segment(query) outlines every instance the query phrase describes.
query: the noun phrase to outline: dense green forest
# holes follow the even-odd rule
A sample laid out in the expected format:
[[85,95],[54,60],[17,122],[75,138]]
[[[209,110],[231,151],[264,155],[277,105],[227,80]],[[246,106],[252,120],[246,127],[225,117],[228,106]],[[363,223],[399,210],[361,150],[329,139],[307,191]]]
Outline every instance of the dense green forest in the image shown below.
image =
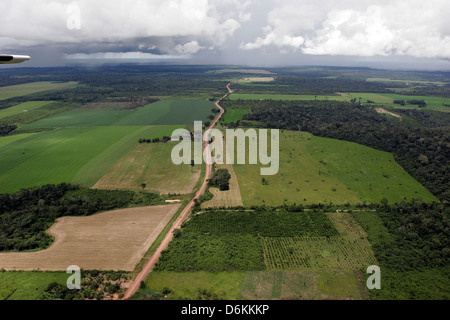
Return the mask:
[[214,171],[210,179],[209,180],[209,185],[213,187],[216,187],[223,191],[229,190],[229,181],[231,177],[231,176],[227,169],[219,169]]
[[[262,123],[265,127],[282,129],[307,131],[315,135],[359,143],[380,150],[393,153],[397,162],[408,172],[442,201],[450,201],[450,173],[448,169],[450,165],[450,136],[448,127],[438,128],[428,128],[424,126],[412,126],[405,122],[393,121],[378,113],[372,108],[358,104],[310,101],[294,102],[289,106],[278,106],[274,100],[271,107],[254,107],[251,114],[245,115],[243,119]],[[246,123],[242,120],[241,125]]]
[[6,124],[0,124],[0,136],[5,136],[9,134],[10,132],[14,131],[17,127],[18,126]]
[[104,211],[132,206],[143,206],[163,203],[158,194],[148,193],[137,193],[130,191],[114,191],[96,190],[69,184],[64,183],[57,185],[50,185],[22,190],[14,194],[0,194],[0,251],[19,251],[39,249],[44,249],[54,241],[45,231],[54,223],[55,219],[65,216],[85,216]]
[[390,206],[380,206],[376,212],[354,212],[353,214],[364,229],[368,232],[370,241],[376,257],[380,264],[382,272],[383,285],[382,290],[374,290],[369,293],[372,299],[450,299],[450,245],[449,241],[450,233],[450,209],[445,204],[426,204],[416,201],[411,203],[401,203]]

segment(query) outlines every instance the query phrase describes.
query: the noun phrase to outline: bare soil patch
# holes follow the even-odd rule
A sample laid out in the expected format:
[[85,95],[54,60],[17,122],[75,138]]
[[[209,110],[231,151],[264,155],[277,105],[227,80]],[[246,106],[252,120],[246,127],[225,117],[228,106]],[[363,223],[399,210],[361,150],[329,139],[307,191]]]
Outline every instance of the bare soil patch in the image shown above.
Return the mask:
[[235,173],[232,165],[217,165],[217,169],[227,169],[231,176],[229,184],[230,189],[225,191],[221,191],[217,188],[210,188],[210,192],[214,195],[213,199],[202,204],[202,208],[219,207],[228,207],[243,206],[241,194],[237,177]]
[[403,118],[399,115],[381,108],[377,108],[376,111],[381,114],[388,114],[397,118],[401,119]]
[[18,253],[0,253],[0,268],[7,270],[17,270],[30,271],[34,270],[51,271],[65,271],[70,265],[76,265],[85,270],[98,270],[133,271],[136,266],[182,204],[121,209],[102,213],[87,217],[65,217],[57,219],[54,225],[46,231],[55,237],[55,241],[51,247],[43,251]]
[[163,194],[190,194],[200,178],[201,171],[186,165],[178,166],[172,163],[171,156],[172,144],[156,143],[152,144],[139,144],[112,167],[92,188],[98,189],[113,190],[118,189],[133,190],[135,191],[142,190],[142,185],[145,184],[145,190],[149,192],[159,192]]

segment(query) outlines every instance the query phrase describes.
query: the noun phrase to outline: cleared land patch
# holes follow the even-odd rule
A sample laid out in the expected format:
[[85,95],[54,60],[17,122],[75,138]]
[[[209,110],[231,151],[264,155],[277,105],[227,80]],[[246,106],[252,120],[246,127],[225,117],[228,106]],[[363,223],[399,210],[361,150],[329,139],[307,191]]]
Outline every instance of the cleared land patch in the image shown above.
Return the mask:
[[[135,136],[136,132],[143,129],[142,127],[108,127],[106,128],[84,128],[80,130],[75,128],[69,128],[29,135],[23,138],[0,147],[0,193],[8,193],[15,192],[23,188],[48,184],[57,184],[63,182],[71,182],[82,168],[93,159],[100,155],[113,145],[128,135]],[[84,182],[83,179],[77,179],[78,183]]]
[[78,82],[34,82],[30,83],[4,87],[0,87],[0,100],[5,100],[10,98],[22,96],[44,91],[57,90],[63,89],[67,88],[72,87],[78,84]]
[[207,121],[208,116],[212,114],[212,110],[214,106],[213,102],[200,100],[164,100],[131,110],[71,110],[34,122],[23,127],[22,130],[31,130],[47,128],[78,127],[101,126],[135,126],[158,125],[193,125],[194,121]]
[[[414,96],[397,94],[375,93],[342,93],[334,95],[311,95],[267,94],[241,94],[237,93],[230,96],[229,100],[307,100],[337,101],[350,102],[353,98],[357,102],[365,104],[369,101],[374,104],[402,108],[408,108],[430,110],[445,110],[444,104],[450,105],[450,98],[426,96]],[[423,100],[427,103],[427,107],[420,108],[416,105],[408,104],[409,100]],[[405,106],[401,106],[397,104],[394,104],[394,100],[405,100]]]
[[192,167],[189,165],[175,165],[171,159],[171,153],[175,143],[143,143],[138,145],[117,162],[94,186],[94,188],[101,189],[119,189],[142,190],[142,185],[145,184],[145,190],[152,192],[186,194],[192,192],[200,176],[201,169],[199,165]]
[[217,165],[216,169],[227,169],[231,176],[229,183],[229,190],[221,191],[217,188],[212,187],[208,190],[214,195],[213,199],[202,204],[202,208],[219,207],[230,207],[241,206],[243,205],[240,190],[238,181],[232,165]]
[[[138,129],[130,134],[125,136],[109,147],[104,151],[88,162],[78,171],[72,182],[86,185],[91,187],[95,184],[105,175],[111,170],[113,166],[121,162],[118,162],[135,148],[139,139],[144,138],[148,139],[161,138],[164,136],[170,136],[174,130],[178,129],[180,126],[148,126],[144,127],[137,127]],[[147,153],[146,158],[150,157]]]
[[311,95],[277,94],[243,94],[238,93],[230,96],[229,99],[233,101],[234,100],[294,100],[326,100],[345,101],[349,101],[349,98],[341,95]]
[[223,117],[223,122],[227,123],[236,122],[242,119],[244,115],[252,113],[250,109],[227,109],[226,112]]
[[0,110],[0,119],[19,114],[24,113],[40,108],[49,104],[53,102],[51,101],[29,101],[9,108],[3,109]]
[[354,143],[332,139],[316,137],[308,133],[280,130],[280,168],[277,175],[264,177],[260,175],[260,165],[234,165],[234,170],[237,176],[244,206],[267,204],[267,205],[279,205],[285,202],[300,204],[323,203],[358,203],[364,201],[378,203],[385,197],[390,203],[399,202],[405,199],[420,198],[426,202],[436,201],[435,197],[396,163],[392,154],[383,152]]
[[0,268],[7,270],[26,270],[64,271],[71,265],[77,265],[84,270],[98,270],[131,271],[142,258],[148,249],[176,212],[181,204],[124,209],[101,213],[87,217],[67,217],[59,218],[47,232],[55,238],[55,242],[50,248],[38,252],[16,253],[0,253]]
[[56,282],[62,285],[65,285],[69,275],[65,272],[24,272],[18,271],[16,272],[0,272],[0,300],[35,300],[40,299],[44,291],[51,282]]
[[272,77],[249,77],[247,78],[242,78],[237,81],[239,84],[244,83],[249,83],[262,82],[267,83],[272,82],[276,79]]

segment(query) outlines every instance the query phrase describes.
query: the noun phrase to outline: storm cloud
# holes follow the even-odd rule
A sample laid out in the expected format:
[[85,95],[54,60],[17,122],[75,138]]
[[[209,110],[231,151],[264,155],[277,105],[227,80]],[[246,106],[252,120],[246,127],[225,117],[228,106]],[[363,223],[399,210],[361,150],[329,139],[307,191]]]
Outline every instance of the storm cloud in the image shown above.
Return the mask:
[[0,4],[0,50],[4,52],[35,53],[46,52],[47,57],[52,47],[53,61],[81,59],[163,59],[191,59],[196,62],[235,63],[255,62],[277,64],[301,64],[306,61],[341,61],[347,57],[373,58],[374,61],[384,57],[412,59],[430,59],[445,66],[450,58],[450,26],[447,21],[450,10],[450,2],[445,0],[393,0],[389,1],[381,0],[325,0],[321,1],[309,0],[164,0],[77,0],[3,0]]

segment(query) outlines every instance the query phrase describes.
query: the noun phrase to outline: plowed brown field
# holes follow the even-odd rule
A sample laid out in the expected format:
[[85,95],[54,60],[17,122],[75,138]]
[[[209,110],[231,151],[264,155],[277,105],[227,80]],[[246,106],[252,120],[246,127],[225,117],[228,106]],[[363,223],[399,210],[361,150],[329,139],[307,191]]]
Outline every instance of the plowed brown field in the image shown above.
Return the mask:
[[33,270],[52,271],[65,271],[70,265],[76,265],[85,270],[110,270],[133,271],[136,265],[142,258],[146,252],[182,204],[133,208],[124,209],[106,212],[87,217],[65,217],[57,219],[54,225],[46,231],[56,239],[49,249],[36,252],[14,253],[0,253],[0,269],[29,271]]

